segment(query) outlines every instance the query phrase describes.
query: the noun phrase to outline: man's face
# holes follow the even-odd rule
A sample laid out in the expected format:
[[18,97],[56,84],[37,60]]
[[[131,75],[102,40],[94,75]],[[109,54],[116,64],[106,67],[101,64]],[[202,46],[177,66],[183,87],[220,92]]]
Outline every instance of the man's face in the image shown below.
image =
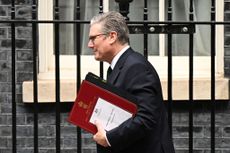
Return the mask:
[[92,49],[94,54],[95,59],[99,61],[102,61],[111,62],[111,54],[112,54],[110,50],[110,44],[108,38],[109,40],[109,35],[101,32],[101,25],[99,24],[94,24],[90,26],[89,37],[88,47]]

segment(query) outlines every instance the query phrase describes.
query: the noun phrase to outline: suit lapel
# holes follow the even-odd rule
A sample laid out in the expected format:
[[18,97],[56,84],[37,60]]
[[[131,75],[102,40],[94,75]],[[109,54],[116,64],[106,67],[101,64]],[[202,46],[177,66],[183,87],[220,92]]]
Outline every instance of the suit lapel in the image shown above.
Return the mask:
[[133,51],[130,47],[128,50],[123,53],[117,62],[113,70],[108,79],[108,82],[112,84],[115,84],[116,81],[119,76],[120,73],[127,58]]

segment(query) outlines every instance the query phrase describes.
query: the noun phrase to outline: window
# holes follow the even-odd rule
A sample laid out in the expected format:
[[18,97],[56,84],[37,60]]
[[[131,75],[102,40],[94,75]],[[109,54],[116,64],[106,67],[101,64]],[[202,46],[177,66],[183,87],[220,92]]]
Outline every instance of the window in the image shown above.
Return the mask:
[[[204,72],[204,68],[208,73],[209,69],[206,64],[201,66],[200,60],[209,60],[210,50],[210,40],[206,38],[210,38],[210,25],[196,25],[196,33],[194,36],[194,47],[195,63],[199,63],[197,67],[197,72],[199,76]],[[156,59],[158,63],[152,63],[156,65],[156,70],[159,64],[160,65],[158,61],[162,61],[167,56],[166,35],[162,34],[158,35],[156,34],[148,35],[148,49],[150,56],[149,60],[153,59],[160,57],[161,59]],[[75,59],[75,58],[69,56],[74,54],[74,32],[74,24],[68,24],[65,25],[61,24],[60,41],[61,55],[65,55],[60,58],[66,61],[66,58]],[[40,43],[40,52],[45,52],[40,57],[41,63],[40,68],[40,72],[46,72],[54,69],[53,62],[50,58],[53,53],[52,41],[53,36],[52,25],[47,25],[51,28],[45,32],[46,36],[49,34],[48,41],[40,36],[40,42],[43,40],[46,44]],[[188,51],[189,51],[188,46],[189,39],[188,35],[178,35],[173,35],[173,53],[175,61],[187,61]],[[161,1],[148,1],[148,11],[148,20],[157,21],[165,21],[167,18],[167,2]],[[194,1],[194,21],[210,21],[211,2],[207,0],[203,1]],[[189,1],[181,0],[173,1],[172,5],[173,9],[173,21],[189,21],[188,17],[189,11]],[[99,7],[99,1],[86,0],[81,3],[82,8],[81,9],[82,19],[89,20],[95,14],[99,12],[98,5]],[[74,0],[68,0],[63,3],[60,0],[60,19],[65,20],[74,20]],[[130,12],[129,16],[131,20],[143,20],[143,11],[144,5],[142,1],[133,1],[130,5]],[[91,54],[91,50],[87,48],[88,36],[88,25],[84,25],[83,28],[81,52],[87,58],[91,58],[87,56]],[[223,58],[223,27],[217,25],[217,37],[219,41],[216,45],[218,49],[217,58]],[[143,39],[143,35],[131,35],[131,46],[136,50],[142,52],[143,50],[143,43],[136,43]],[[52,20],[53,18],[51,9],[44,10],[43,7],[39,7],[43,10],[39,11],[45,15],[40,14],[40,19],[48,19]],[[222,0],[217,4],[217,20],[223,20],[223,0]],[[118,5],[115,1],[109,1],[108,10],[119,10]],[[217,60],[217,70],[218,73],[223,73],[223,65],[222,60]],[[52,8],[52,2],[43,0],[39,2],[47,7]],[[163,75],[167,74],[167,71],[161,72],[166,68],[159,68],[158,72]],[[174,71],[176,74],[181,75],[181,66],[180,69]],[[69,65],[60,64],[65,68],[69,69]],[[108,1],[104,0],[106,5]],[[177,64],[175,62],[175,69]],[[200,66],[201,71],[198,70]],[[183,70],[186,71],[187,67]],[[167,61],[164,62],[166,65]]]
[[[197,85],[197,91],[202,90],[198,84],[202,85],[202,81],[199,83],[199,79],[204,79],[208,82],[210,78],[210,25],[196,25],[196,32],[194,35],[194,78],[198,80]],[[184,91],[188,93],[187,90],[189,67],[188,53],[189,49],[188,43],[189,35],[175,34],[173,37],[172,47],[173,59],[173,86],[176,87],[179,79],[180,87],[184,83],[185,90],[180,90],[180,96],[182,91]],[[39,24],[39,79],[41,80],[54,79],[54,68],[53,28],[53,24]],[[75,29],[73,24],[61,24],[60,41],[61,57],[60,55],[61,77],[64,80],[74,79],[76,75],[76,69],[75,44],[74,31]],[[165,92],[164,97],[166,97],[167,79],[167,35],[163,34],[148,34],[148,44],[149,60],[154,66],[158,72],[161,78],[163,87]],[[89,26],[85,24],[82,27],[82,40],[81,44],[82,60],[82,79],[88,71],[90,71],[99,74],[99,62],[95,61],[93,56],[91,54],[91,50],[87,48]],[[148,0],[148,20],[153,21],[167,21],[167,1],[156,1]],[[216,76],[223,78],[223,46],[223,26],[219,24],[216,28]],[[194,21],[210,21],[211,2],[208,0],[194,0]],[[173,21],[189,21],[189,1],[183,0],[177,0],[172,2],[173,17]],[[99,1],[89,0],[83,0],[81,3],[81,19],[90,20],[93,15],[99,13]],[[74,20],[74,8],[75,4],[74,0],[60,0],[60,18],[63,20]],[[39,0],[39,20],[53,20],[53,1]],[[130,3],[130,11],[129,15],[130,20],[143,20],[143,10],[144,6],[143,1],[134,1]],[[130,35],[130,40],[132,48],[142,53],[143,49],[143,43],[138,43],[143,39],[143,35]],[[220,0],[216,5],[216,21],[223,21],[223,7],[224,1]],[[104,11],[113,10],[119,11],[118,3],[114,1],[104,0]],[[209,92],[210,84],[207,83],[207,92]],[[226,90],[227,82],[225,86],[219,88]],[[175,96],[179,99],[185,97]],[[106,68],[108,65],[104,64]]]

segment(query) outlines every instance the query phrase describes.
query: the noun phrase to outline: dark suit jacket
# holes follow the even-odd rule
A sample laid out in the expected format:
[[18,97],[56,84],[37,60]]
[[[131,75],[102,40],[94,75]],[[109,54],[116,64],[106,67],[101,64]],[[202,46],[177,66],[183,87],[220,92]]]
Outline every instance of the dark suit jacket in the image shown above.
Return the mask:
[[111,84],[134,95],[137,100],[136,104],[138,107],[138,111],[135,117],[127,120],[118,127],[107,132],[106,135],[112,147],[105,148],[97,144],[98,153],[174,153],[174,149],[172,141],[169,132],[167,117],[163,102],[161,84],[157,73],[151,64],[140,54],[136,52],[134,52],[130,47],[119,59],[107,81]]

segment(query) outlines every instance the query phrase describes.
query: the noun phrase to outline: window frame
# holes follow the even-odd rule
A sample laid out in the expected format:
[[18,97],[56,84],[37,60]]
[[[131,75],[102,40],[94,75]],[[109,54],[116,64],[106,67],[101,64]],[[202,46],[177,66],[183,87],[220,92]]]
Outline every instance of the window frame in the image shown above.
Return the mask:
[[[54,49],[53,44],[54,42],[53,37],[54,33],[53,32],[53,28],[52,24],[40,24],[39,27],[39,78],[43,79],[48,78],[54,78],[53,74],[55,69],[54,60],[54,55],[52,54]],[[154,66],[162,78],[167,77],[167,58],[164,54],[165,48],[165,38],[166,34],[159,34],[159,40],[160,56],[149,56],[149,60]],[[224,53],[224,42],[223,38],[224,34],[224,30],[223,25],[216,25],[216,50],[218,49],[216,56],[216,75],[223,75],[224,71],[224,65],[223,61]],[[75,55],[60,55],[60,69],[66,73],[61,73],[61,78],[68,79],[76,76],[72,71],[76,71],[76,59]],[[211,61],[210,56],[204,57],[194,56],[194,64],[199,62],[198,66],[194,66],[195,77],[199,77],[199,73],[202,74],[200,77],[207,76],[210,76],[210,65],[209,61]],[[53,1],[39,0],[39,14],[38,16],[39,20],[53,20]],[[186,56],[181,56],[179,57],[173,57],[173,69],[174,77],[188,76],[188,73],[181,74],[181,72],[186,72],[188,68],[188,64],[181,64],[181,61],[188,61]],[[223,15],[224,1],[220,0],[220,2],[216,3],[216,21],[223,21]],[[82,67],[83,73],[83,77],[87,71],[92,71],[99,74],[99,64],[94,63],[95,67],[88,66],[86,62],[86,67]],[[164,11],[165,1],[159,1],[159,21],[164,21],[165,16]],[[107,12],[109,9],[109,0],[104,0],[104,12]],[[91,60],[93,55],[82,55],[83,61],[87,61]],[[181,71],[181,65],[186,65],[185,69]],[[180,70],[177,69],[177,65],[180,65]],[[206,61],[209,63],[201,62],[201,61]],[[109,65],[105,64],[105,68]],[[208,73],[206,75],[202,72]]]

